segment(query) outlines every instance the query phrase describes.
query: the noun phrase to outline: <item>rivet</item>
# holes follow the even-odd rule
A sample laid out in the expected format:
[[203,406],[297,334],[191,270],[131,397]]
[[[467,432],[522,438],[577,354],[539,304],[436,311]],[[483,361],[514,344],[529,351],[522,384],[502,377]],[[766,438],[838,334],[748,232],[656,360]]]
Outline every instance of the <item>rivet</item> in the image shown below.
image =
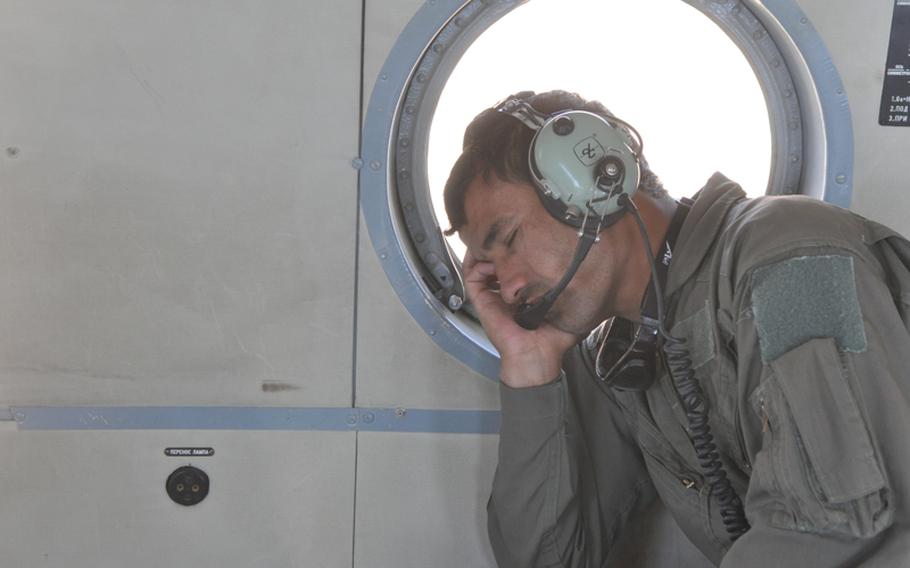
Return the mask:
[[435,336],[436,334],[436,330],[430,330],[429,333],[430,336]]
[[796,163],[799,162],[799,156],[795,155],[791,156],[791,161],[792,163]]
[[366,423],[370,423],[374,422],[375,418],[374,414],[372,412],[368,412],[364,414],[363,418],[363,422]]
[[420,83],[424,83],[426,80],[426,75],[423,73],[418,73],[416,77],[417,82]]
[[385,260],[387,258],[387,254],[385,253],[381,253],[380,256],[381,259]]
[[347,417],[347,422],[349,425],[353,425],[357,423],[357,416],[356,414],[352,414]]
[[381,162],[377,160],[370,161],[370,165],[371,169],[375,170],[379,170],[381,167]]
[[406,180],[410,178],[410,174],[409,170],[405,169],[403,169],[399,171],[399,177],[404,180]]
[[808,23],[808,19],[807,17],[803,17],[800,19],[800,23],[804,25]]
[[421,232],[417,232],[415,235],[415,240],[419,243],[423,243],[426,239],[426,238],[425,234]]
[[414,207],[413,203],[411,202],[406,202],[404,205],[404,209],[406,212],[410,212],[413,211]]
[[789,89],[788,89],[784,91],[784,95],[787,99],[788,98],[792,97],[792,91]]
[[403,148],[407,148],[410,144],[410,140],[406,137],[402,137],[399,141],[400,146]]
[[381,74],[380,79],[383,80],[383,81],[388,79],[388,75],[386,73],[382,73],[384,74]]
[[844,174],[838,174],[836,177],[836,182],[840,184],[844,184],[847,180],[847,176]]
[[455,26],[461,27],[463,25],[464,21],[463,17],[459,16],[455,18],[454,21]]
[[455,311],[459,310],[463,305],[463,299],[459,296],[454,294],[449,297],[448,302],[449,308]]
[[757,30],[753,33],[753,37],[755,41],[761,40],[764,36],[764,32],[761,30]]
[[398,417],[403,417],[407,414],[407,410],[404,408],[399,407],[395,409],[395,415]]
[[841,95],[844,94],[844,90],[843,88],[839,88],[836,90],[837,94]]
[[26,419],[26,415],[24,413],[18,412],[16,413],[15,413],[14,417],[17,422],[22,422]]
[[435,43],[433,47],[433,51],[437,53],[441,53],[445,48],[444,44],[439,43]]
[[735,14],[739,14],[741,11],[741,6],[738,4],[732,8],[732,12]]
[[780,60],[775,58],[776,59],[772,60],[772,66],[776,68],[780,66]]
[[361,158],[357,157],[357,158],[352,159],[351,164],[353,168],[357,169],[361,169],[363,166],[363,161]]

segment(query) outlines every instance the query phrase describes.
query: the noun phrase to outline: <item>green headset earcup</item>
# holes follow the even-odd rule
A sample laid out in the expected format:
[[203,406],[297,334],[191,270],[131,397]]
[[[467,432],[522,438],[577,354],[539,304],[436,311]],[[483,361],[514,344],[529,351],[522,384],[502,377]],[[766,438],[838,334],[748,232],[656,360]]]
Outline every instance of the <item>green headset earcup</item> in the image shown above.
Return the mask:
[[[536,132],[529,150],[529,165],[547,209],[563,221],[579,228],[584,221],[586,211],[594,218],[609,218],[615,213],[621,213],[618,197],[622,192],[632,197],[638,186],[641,174],[638,158],[632,148],[629,134],[608,122],[605,118],[587,111],[572,110],[552,115]],[[616,184],[602,184],[598,189],[598,179],[604,182],[601,169],[606,161],[619,165],[620,176]]]

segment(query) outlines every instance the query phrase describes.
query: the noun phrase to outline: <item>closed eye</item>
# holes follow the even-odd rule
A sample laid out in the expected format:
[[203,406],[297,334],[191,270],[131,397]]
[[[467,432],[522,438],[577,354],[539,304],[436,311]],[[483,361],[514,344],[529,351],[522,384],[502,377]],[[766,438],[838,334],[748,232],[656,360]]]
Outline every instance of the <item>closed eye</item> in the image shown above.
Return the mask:
[[511,247],[516,238],[519,231],[519,229],[517,228],[511,232],[508,237],[506,241],[506,245],[507,247]]

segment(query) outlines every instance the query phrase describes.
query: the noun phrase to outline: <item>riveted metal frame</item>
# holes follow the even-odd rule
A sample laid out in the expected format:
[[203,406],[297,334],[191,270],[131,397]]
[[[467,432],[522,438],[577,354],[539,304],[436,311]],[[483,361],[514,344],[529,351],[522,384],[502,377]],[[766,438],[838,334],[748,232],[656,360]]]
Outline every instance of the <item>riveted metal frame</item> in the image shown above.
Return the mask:
[[[361,204],[373,245],[392,284],[406,308],[437,344],[483,375],[495,379],[498,374],[498,356],[467,307],[460,308],[464,297],[456,263],[442,236],[430,201],[425,160],[430,127],[440,94],[453,68],[473,41],[494,22],[523,2],[518,0],[429,0],[408,24],[382,68],[368,108],[362,147]],[[851,118],[843,86],[824,45],[793,0],[684,0],[718,24],[734,41],[750,63],[763,89],[771,123],[772,159],[768,190],[770,194],[804,193],[848,207],[853,155]]]

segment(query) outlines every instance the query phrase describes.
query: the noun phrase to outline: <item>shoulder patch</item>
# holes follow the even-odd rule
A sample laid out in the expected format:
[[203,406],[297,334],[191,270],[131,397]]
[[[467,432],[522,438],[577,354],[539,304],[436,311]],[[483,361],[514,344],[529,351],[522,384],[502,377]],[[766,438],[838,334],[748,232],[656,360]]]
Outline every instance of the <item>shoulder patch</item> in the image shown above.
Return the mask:
[[856,352],[866,351],[866,336],[855,284],[853,257],[833,256],[809,256],[790,259],[754,270],[752,284],[752,308],[759,339],[762,361],[769,362],[813,338],[833,337],[839,349]]

